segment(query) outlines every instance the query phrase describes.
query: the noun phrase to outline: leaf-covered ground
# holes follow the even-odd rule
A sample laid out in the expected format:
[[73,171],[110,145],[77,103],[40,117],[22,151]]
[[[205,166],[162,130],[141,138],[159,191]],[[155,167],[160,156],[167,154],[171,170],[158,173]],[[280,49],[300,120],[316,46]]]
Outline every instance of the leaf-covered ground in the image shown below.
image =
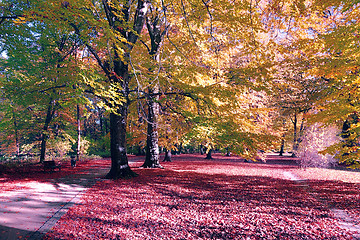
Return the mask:
[[[350,182],[323,180],[321,174],[325,174],[326,170],[319,171],[315,169],[302,170],[293,166],[243,163],[233,158],[210,160],[204,160],[198,155],[183,155],[174,157],[173,163],[164,163],[165,169],[139,169],[141,162],[132,167],[140,176],[133,179],[112,181],[108,180],[101,180],[83,196],[82,204],[72,208],[61,219],[44,239],[353,239],[354,233],[340,227],[339,220],[331,209],[337,208],[352,215],[352,224],[359,224],[358,220],[360,198],[359,193],[359,173],[347,172],[340,174],[356,176]],[[318,174],[307,181],[286,180],[288,173],[299,175],[311,174],[313,170]],[[330,171],[332,175],[337,173]]]
[[32,182],[47,182],[51,181],[51,179],[63,177],[73,174],[85,172],[89,169],[104,166],[109,166],[109,161],[90,159],[83,159],[77,163],[77,167],[73,168],[70,164],[70,160],[66,161],[59,161],[61,168],[60,172],[57,168],[54,172],[47,171],[49,170],[44,171],[42,163],[15,163],[11,165],[5,164],[0,164],[0,192],[9,191],[20,188],[23,189],[27,188],[28,184]]
[[[353,172],[323,169],[300,169],[295,166],[287,165],[244,163],[236,157],[226,157],[216,155],[214,160],[205,160],[201,155],[174,155],[174,162],[162,164],[166,169],[144,169],[136,168],[142,164],[142,158],[130,157],[132,169],[140,175],[134,179],[111,181],[113,180],[101,180],[84,194],[80,205],[72,207],[45,237],[45,239],[354,239],[355,233],[348,230],[358,230],[360,222],[360,172]],[[22,168],[7,169],[1,172],[0,181],[0,191],[9,191],[18,188],[25,188],[30,181],[48,182],[53,178],[86,171],[87,170],[111,165],[109,160],[89,160],[79,162],[77,168],[72,168],[65,162],[61,172],[44,173],[39,165],[29,165]]]

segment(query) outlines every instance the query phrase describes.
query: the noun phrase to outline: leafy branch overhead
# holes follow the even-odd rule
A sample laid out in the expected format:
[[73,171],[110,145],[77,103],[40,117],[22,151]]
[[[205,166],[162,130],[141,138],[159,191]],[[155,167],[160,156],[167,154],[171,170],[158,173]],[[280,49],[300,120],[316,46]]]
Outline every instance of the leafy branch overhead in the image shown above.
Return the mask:
[[304,143],[316,132],[320,132],[316,122],[324,122],[323,129],[333,127],[346,132],[342,139],[327,148],[336,161],[357,166],[359,130],[358,115],[359,50],[359,3],[346,1],[290,0],[273,1],[161,0],[152,1],[100,0],[26,1],[2,0],[0,4],[0,109],[2,149],[13,149],[6,152],[20,154],[22,149],[41,148],[41,159],[45,158],[47,142],[67,141],[69,135],[80,140],[82,134],[98,145],[95,150],[112,157],[111,169],[106,177],[115,178],[134,176],[128,164],[127,154],[137,147],[144,148],[150,162],[143,166],[159,167],[159,149],[180,149],[183,144],[194,150],[200,145],[213,149],[225,149],[246,158],[255,158],[263,151],[290,151],[295,156],[304,152]]

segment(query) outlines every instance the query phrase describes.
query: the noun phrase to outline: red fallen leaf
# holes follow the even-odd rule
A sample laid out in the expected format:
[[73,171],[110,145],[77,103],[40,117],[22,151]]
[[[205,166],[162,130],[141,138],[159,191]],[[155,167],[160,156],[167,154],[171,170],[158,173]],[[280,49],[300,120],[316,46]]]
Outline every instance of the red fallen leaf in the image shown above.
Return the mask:
[[[191,155],[182,155],[171,163],[165,163],[165,169],[135,169],[141,176],[130,180],[101,181],[83,195],[82,204],[71,208],[68,213],[64,215],[52,231],[46,235],[45,239],[70,239],[74,238],[85,239],[95,238],[116,239],[139,239],[174,238],[197,239],[201,238],[232,239],[246,238],[257,239],[284,239],[294,236],[305,239],[335,238],[340,239],[351,239],[349,232],[338,227],[329,210],[328,204],[335,199],[344,206],[356,198],[357,185],[350,184],[344,188],[342,182],[331,182],[339,191],[330,194],[321,188],[323,181],[315,180],[308,183],[309,189],[295,185],[291,181],[280,179],[276,175],[276,171],[290,170],[285,166],[276,166],[249,164],[244,164],[238,161],[226,162],[222,160],[208,162]],[[339,193],[346,197],[338,199]],[[310,187],[316,190],[309,192]],[[356,200],[355,204],[360,203]]]

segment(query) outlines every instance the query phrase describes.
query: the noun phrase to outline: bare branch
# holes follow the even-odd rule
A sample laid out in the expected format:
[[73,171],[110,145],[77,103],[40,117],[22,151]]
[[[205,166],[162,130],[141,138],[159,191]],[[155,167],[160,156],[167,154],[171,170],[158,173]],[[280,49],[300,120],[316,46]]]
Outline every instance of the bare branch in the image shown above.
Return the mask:
[[197,47],[196,41],[193,35],[189,24],[187,19],[187,15],[185,7],[183,3],[183,0],[181,0],[181,4],[183,9],[184,16],[188,29],[189,29],[189,33],[195,44]]
[[[98,55],[96,51],[86,42],[85,41],[85,46],[88,48],[91,53],[95,58],[101,68],[105,73],[109,80],[111,75],[109,69],[105,66],[101,59]],[[65,19],[75,31],[76,34],[81,37],[81,34],[79,28],[73,23],[69,22],[69,20]]]
[[28,93],[40,92],[38,93],[43,93],[47,91],[56,89],[61,88],[63,88],[67,86],[68,85],[64,84],[62,85],[50,87],[42,90],[35,90]]
[[110,15],[111,11],[108,5],[106,0],[102,0],[103,5],[105,12],[106,16],[110,26],[113,26],[114,25],[113,20],[112,20]]
[[210,18],[210,34],[213,39],[217,39],[213,36],[213,17],[210,11],[209,7],[205,1],[203,0],[202,1],[206,8]]
[[59,63],[62,62],[70,55],[80,46],[82,45],[80,44],[75,43],[70,50],[70,51],[67,52],[62,58],[58,60]]
[[146,47],[148,52],[150,52],[151,51],[147,44],[141,39],[140,38],[140,42]]
[[195,62],[191,60],[177,47],[175,43],[173,43],[173,42],[170,38],[167,32],[166,34],[167,38],[169,41],[182,56],[187,60],[193,64],[197,66],[198,66],[200,65]]
[[12,16],[0,16],[0,19],[15,19],[22,16],[23,15],[16,15]]

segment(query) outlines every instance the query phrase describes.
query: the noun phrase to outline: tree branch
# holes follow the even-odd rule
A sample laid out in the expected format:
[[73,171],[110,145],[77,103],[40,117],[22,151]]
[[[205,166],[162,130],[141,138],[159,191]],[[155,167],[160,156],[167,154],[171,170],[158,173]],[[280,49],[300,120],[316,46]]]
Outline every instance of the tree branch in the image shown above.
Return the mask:
[[213,39],[217,39],[213,36],[213,17],[210,11],[209,7],[205,1],[203,0],[202,1],[206,8],[210,18],[210,34]]
[[28,93],[40,92],[38,93],[43,93],[47,91],[56,89],[61,88],[63,88],[67,86],[68,85],[64,84],[62,85],[50,87],[42,90],[35,90]]
[[114,23],[112,20],[110,15],[111,11],[108,5],[106,0],[102,0],[102,2],[106,16],[110,26],[113,27]]
[[147,48],[148,52],[150,52],[151,51],[147,44],[141,39],[138,40]]
[[128,48],[130,51],[133,47],[133,44],[135,44],[141,32],[144,25],[145,20],[148,7],[149,3],[147,0],[146,1],[138,0],[138,7],[137,7],[134,19],[133,31],[128,32],[127,41],[132,44],[128,44]]
[[0,19],[15,19],[24,15],[14,15],[12,16],[0,16]]
[[0,26],[5,20],[10,19],[15,19],[22,16],[23,15],[16,15],[12,16],[0,16]]
[[58,63],[62,62],[77,49],[81,44],[77,44],[75,43],[70,50],[70,51],[67,52],[62,58],[58,60]]
[[184,16],[187,26],[189,30],[189,33],[195,44],[197,47],[196,41],[193,35],[187,19],[187,16],[184,4],[183,5],[183,0],[181,0],[181,4],[183,9]]
[[182,56],[187,60],[193,64],[197,66],[199,66],[197,63],[191,60],[174,44],[176,43],[173,43],[168,34],[168,31],[166,34],[167,38],[169,41]]
[[[98,55],[96,51],[86,42],[85,41],[84,45],[88,48],[91,53],[95,58],[101,68],[105,73],[106,75],[109,79],[111,78],[111,74],[109,70],[104,64],[101,59]],[[70,22],[69,20],[65,19],[65,21],[69,22],[70,26],[74,29],[76,34],[80,37],[81,37],[81,34],[79,29],[75,24]]]

